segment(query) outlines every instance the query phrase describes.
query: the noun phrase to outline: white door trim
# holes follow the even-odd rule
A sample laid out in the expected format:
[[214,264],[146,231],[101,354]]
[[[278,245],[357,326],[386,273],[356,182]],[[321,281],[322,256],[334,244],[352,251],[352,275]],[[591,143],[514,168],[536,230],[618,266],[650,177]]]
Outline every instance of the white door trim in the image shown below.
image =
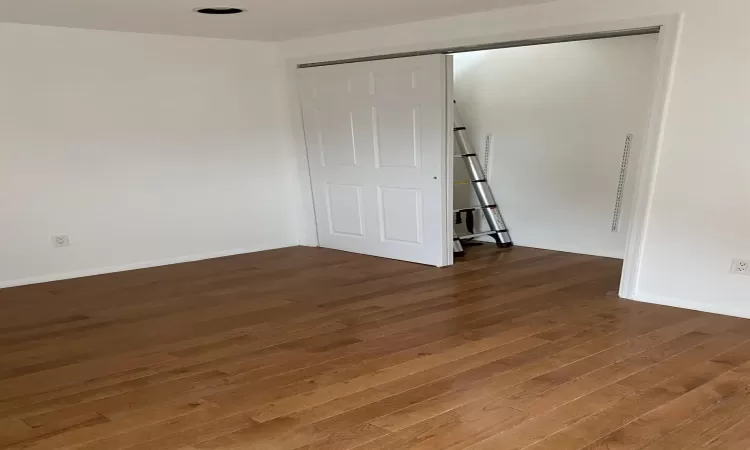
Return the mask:
[[659,27],[658,69],[654,90],[647,135],[645,139],[641,161],[635,171],[636,183],[632,223],[627,240],[625,257],[619,293],[622,298],[633,299],[638,286],[645,234],[650,214],[655,176],[657,172],[667,106],[669,101],[678,45],[683,19],[682,13],[636,17],[624,20],[583,23],[567,27],[534,29],[516,33],[492,34],[465,39],[451,39],[395,48],[382,48],[377,50],[299,58],[286,59],[287,83],[291,127],[298,164],[300,196],[300,203],[298,207],[301,245],[317,246],[317,234],[309,172],[300,107],[295,78],[297,67],[302,64],[316,63],[393,54],[502,43],[549,39],[586,34],[606,33],[655,27]]
[[442,188],[445,194],[443,196],[446,202],[443,209],[448,213],[445,214],[443,256],[444,266],[450,266],[454,264],[453,242],[453,193],[453,178],[455,157],[453,159],[454,151],[454,108],[453,104],[454,98],[454,91],[453,87],[454,79],[453,57],[446,58],[445,76],[446,102],[445,109],[446,135],[444,139],[445,161],[444,165],[445,169],[441,183]]

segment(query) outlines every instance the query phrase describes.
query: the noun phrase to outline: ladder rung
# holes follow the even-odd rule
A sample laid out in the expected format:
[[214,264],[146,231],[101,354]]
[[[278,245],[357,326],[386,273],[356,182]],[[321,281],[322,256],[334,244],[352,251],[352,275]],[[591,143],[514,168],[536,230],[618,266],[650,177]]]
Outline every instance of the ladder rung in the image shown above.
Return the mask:
[[503,230],[499,231],[488,231],[472,234],[471,235],[459,236],[458,237],[460,240],[467,239],[495,234],[498,233],[505,232],[508,230]]
[[497,206],[495,205],[490,205],[486,206],[478,206],[466,208],[463,208],[454,210],[454,213],[462,212],[467,211],[472,211],[479,210],[487,208],[497,208]]
[[458,181],[454,181],[453,185],[467,185],[473,183],[483,183],[487,181],[488,180],[483,179],[481,180],[468,180]]
[[477,154],[473,153],[469,154],[465,154],[455,155],[454,153],[454,158],[463,158],[477,156]]

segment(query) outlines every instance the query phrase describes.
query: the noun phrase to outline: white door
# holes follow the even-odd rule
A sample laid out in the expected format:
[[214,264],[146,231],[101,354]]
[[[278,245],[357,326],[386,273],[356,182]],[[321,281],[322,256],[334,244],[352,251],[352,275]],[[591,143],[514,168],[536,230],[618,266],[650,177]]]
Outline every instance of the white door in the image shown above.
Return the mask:
[[447,231],[447,121],[451,119],[446,108],[448,85],[446,74],[452,61],[445,55],[423,56],[354,63],[299,69],[298,77],[319,241],[320,246],[347,251],[438,266],[450,264],[450,237]]

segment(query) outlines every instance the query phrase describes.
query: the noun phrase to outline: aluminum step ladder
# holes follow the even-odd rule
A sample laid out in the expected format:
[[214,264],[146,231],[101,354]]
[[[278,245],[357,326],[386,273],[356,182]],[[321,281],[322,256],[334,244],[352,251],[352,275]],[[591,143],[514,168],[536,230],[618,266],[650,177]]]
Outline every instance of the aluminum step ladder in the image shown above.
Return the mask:
[[[454,135],[459,154],[454,156],[463,160],[469,175],[469,180],[462,182],[454,182],[454,184],[471,184],[479,202],[479,206],[453,210],[457,225],[462,223],[461,215],[465,215],[467,229],[470,234],[458,236],[454,230],[453,248],[456,256],[464,256],[464,246],[462,242],[481,236],[489,236],[494,239],[498,247],[503,248],[513,247],[513,243],[509,233],[490,188],[478,157],[474,151],[469,140],[467,130],[462,120],[454,101]],[[477,210],[481,210],[490,230],[482,232],[474,232],[474,222],[473,213]]]

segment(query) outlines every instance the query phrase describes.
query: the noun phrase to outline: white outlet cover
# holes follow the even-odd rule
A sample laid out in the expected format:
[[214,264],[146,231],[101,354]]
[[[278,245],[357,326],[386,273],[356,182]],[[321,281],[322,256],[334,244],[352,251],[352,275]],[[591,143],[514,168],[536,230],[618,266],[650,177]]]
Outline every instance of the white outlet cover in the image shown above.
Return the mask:
[[735,274],[746,275],[750,276],[750,261],[746,260],[742,260],[736,259],[738,260],[733,260],[731,269],[731,273]]
[[52,243],[54,247],[60,247],[69,246],[70,244],[70,239],[68,235],[54,235],[56,236],[52,236]]

